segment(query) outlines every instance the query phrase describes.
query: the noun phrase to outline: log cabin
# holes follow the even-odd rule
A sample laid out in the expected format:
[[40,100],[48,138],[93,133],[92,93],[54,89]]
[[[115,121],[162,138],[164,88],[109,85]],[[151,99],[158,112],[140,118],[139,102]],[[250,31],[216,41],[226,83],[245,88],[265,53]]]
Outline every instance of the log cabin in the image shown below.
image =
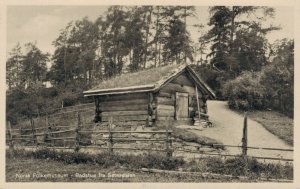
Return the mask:
[[206,100],[215,98],[214,92],[202,80],[189,65],[169,65],[162,67],[147,69],[137,72],[123,74],[102,82],[91,89],[83,92],[85,97],[93,96],[95,103],[95,122],[108,122],[111,118],[114,122],[123,123],[134,123],[138,125],[151,126],[168,124],[171,122],[176,125],[181,124],[185,124],[192,125],[199,116],[199,120],[208,118],[207,111]]

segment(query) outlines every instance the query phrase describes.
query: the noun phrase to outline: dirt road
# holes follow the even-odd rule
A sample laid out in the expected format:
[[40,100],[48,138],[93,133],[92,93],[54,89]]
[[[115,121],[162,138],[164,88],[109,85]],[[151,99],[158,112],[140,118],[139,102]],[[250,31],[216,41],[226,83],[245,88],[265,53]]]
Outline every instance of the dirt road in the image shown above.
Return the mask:
[[[243,116],[229,109],[226,102],[222,101],[208,101],[208,112],[210,119],[216,127],[210,128],[206,128],[201,131],[197,130],[191,130],[192,132],[200,134],[208,137],[213,138],[218,140],[224,144],[231,145],[241,145],[242,134],[243,126]],[[271,133],[264,128],[261,124],[248,118],[248,146],[259,147],[278,148],[289,149],[293,148],[287,144],[276,136]],[[293,158],[293,153],[289,151],[258,150],[252,150],[248,149],[248,154],[252,156],[260,156],[282,158]],[[226,147],[228,154],[240,154],[242,149],[238,148]]]

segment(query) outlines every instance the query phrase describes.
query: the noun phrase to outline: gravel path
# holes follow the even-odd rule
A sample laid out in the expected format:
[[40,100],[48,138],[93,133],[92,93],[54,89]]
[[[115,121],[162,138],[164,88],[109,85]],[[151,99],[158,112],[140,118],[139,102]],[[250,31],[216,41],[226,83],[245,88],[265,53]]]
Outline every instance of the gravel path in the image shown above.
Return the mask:
[[[229,109],[226,102],[222,101],[208,101],[208,113],[210,117],[210,122],[211,120],[216,127],[209,128],[205,128],[201,131],[197,130],[190,130],[193,132],[200,135],[205,136],[216,139],[224,144],[231,145],[241,145],[242,132],[243,128],[243,116]],[[248,146],[259,147],[277,148],[288,149],[294,149],[287,144],[282,140],[268,131],[259,123],[248,118]],[[252,156],[283,158],[293,159],[293,152],[287,151],[261,150],[248,149],[248,154]],[[227,147],[227,154],[241,154],[241,149],[239,148]]]

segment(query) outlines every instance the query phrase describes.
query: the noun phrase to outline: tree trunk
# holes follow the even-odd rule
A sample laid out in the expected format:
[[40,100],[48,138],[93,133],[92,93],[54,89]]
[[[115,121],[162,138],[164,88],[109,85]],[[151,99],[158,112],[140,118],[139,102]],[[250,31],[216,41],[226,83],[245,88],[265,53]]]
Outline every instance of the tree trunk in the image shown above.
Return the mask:
[[65,44],[64,51],[64,84],[66,88],[67,82],[67,74],[66,61],[66,46]]
[[148,40],[149,30],[151,22],[152,11],[152,7],[149,11],[149,18],[150,16],[149,23],[147,19],[147,25],[148,26],[146,32],[146,38],[144,48],[145,48],[144,57],[144,63],[143,67],[146,68],[147,56],[147,52]]
[[231,26],[230,41],[230,54],[234,53],[233,52],[233,40],[235,28],[234,21],[235,23],[235,11],[234,6],[232,6],[231,17]]
[[[158,29],[159,25],[159,16],[160,8],[161,7],[157,6],[157,10],[156,25],[156,34],[155,39],[156,37],[155,42],[155,67],[157,67],[157,60],[158,46],[158,42],[159,36],[158,38],[159,27]],[[159,55],[160,57],[160,54]]]
[[[185,32],[187,32],[187,25],[186,21],[187,13],[186,15],[187,11],[187,6],[185,6],[184,13],[184,20],[185,28]],[[187,58],[186,53],[187,49],[186,48],[188,47],[185,47],[184,50],[184,62],[186,63]]]

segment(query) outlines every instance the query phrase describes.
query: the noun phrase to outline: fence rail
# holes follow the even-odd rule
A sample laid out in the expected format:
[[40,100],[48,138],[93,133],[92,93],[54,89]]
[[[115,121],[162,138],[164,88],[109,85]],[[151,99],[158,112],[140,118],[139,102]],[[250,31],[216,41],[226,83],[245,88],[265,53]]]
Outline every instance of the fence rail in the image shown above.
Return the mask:
[[[293,149],[288,149],[264,147],[255,147],[247,145],[247,115],[245,115],[242,141],[242,145],[213,144],[209,146],[217,148],[220,147],[241,148],[243,153],[238,155],[206,152],[199,150],[199,151],[180,149],[173,147],[173,131],[167,126],[165,130],[151,131],[118,131],[112,129],[112,118],[108,123],[108,130],[96,130],[84,129],[88,126],[94,125],[96,124],[82,124],[80,112],[77,112],[77,124],[69,125],[64,125],[54,126],[50,124],[46,116],[46,126],[35,128],[34,120],[31,120],[31,129],[12,129],[10,123],[7,124],[7,136],[6,140],[10,149],[13,149],[17,141],[28,141],[28,143],[33,143],[34,148],[44,143],[47,147],[61,149],[73,149],[77,152],[79,149],[94,148],[108,150],[109,153],[113,153],[114,150],[145,151],[156,151],[165,152],[168,157],[172,156],[176,152],[180,152],[203,155],[213,156],[236,157],[244,156],[245,157],[250,157],[258,159],[278,160],[285,161],[293,161],[293,159],[272,157],[266,157],[250,156],[246,153],[248,149],[263,150],[287,151],[293,152]],[[137,142],[142,141],[154,143],[155,142],[164,144],[164,148],[156,149],[158,148],[138,148],[114,146],[120,142]],[[83,145],[84,141],[79,136],[85,134],[102,134],[102,138],[95,136],[96,139],[103,142],[107,145],[106,147],[89,144],[90,145]],[[163,138],[126,138],[123,134],[135,135],[133,134],[163,135]],[[56,136],[54,135],[68,133],[75,136]],[[72,142],[74,143],[72,147],[66,146],[66,142]],[[56,145],[56,141],[63,141],[63,146]],[[40,137],[44,135],[44,141],[40,141],[37,137]],[[116,134],[123,135],[123,136],[116,136]],[[21,132],[30,132],[25,134]],[[56,130],[58,129],[66,129],[64,130]],[[18,131],[18,134],[13,132]]]

